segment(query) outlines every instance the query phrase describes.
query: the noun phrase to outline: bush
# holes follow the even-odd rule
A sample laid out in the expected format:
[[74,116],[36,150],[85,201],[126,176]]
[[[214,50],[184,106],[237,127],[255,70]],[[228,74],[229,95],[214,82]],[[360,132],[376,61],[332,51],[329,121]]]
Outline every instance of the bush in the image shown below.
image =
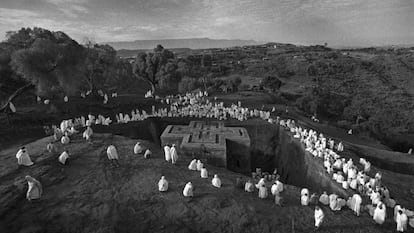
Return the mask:
[[250,85],[246,84],[242,84],[239,86],[239,90],[244,91],[250,90]]
[[178,87],[178,91],[181,93],[191,92],[192,91],[198,88],[202,87],[202,83],[200,83],[198,79],[188,77],[184,77],[179,83]]

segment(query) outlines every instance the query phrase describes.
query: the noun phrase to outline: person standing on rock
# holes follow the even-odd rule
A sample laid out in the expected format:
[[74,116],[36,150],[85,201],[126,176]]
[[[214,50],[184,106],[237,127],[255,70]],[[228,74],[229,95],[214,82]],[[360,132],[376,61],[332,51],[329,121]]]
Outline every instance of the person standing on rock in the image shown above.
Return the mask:
[[40,182],[34,178],[28,175],[25,178],[28,183],[28,190],[26,196],[26,198],[30,201],[38,199],[40,199],[41,196],[43,192],[42,186]]
[[18,165],[29,166],[33,165],[34,164],[31,159],[25,147],[23,147],[17,152],[16,156]]
[[168,182],[165,178],[165,176],[162,176],[158,183],[158,188],[160,192],[166,192],[168,189]]
[[171,148],[167,145],[164,146],[165,160],[168,162],[172,161],[171,160]]
[[116,166],[114,167],[119,167],[118,156],[117,150],[116,149],[114,145],[110,145],[109,147],[108,145],[107,152],[107,156],[111,163],[111,165]]
[[319,206],[316,206],[315,209],[314,216],[315,222],[315,226],[318,230],[323,222],[325,216],[322,210]]
[[176,163],[178,159],[178,155],[177,151],[176,146],[177,145],[173,144],[170,150],[171,160],[172,164],[176,164]]

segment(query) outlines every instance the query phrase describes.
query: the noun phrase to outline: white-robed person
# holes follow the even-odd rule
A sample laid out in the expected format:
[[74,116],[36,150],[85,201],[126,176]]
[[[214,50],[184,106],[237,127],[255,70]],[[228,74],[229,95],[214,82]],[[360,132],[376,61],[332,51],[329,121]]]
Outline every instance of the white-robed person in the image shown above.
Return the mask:
[[325,216],[322,210],[319,206],[315,206],[314,216],[315,222],[315,227],[318,228],[320,227],[323,222]]
[[360,209],[362,201],[362,199],[360,195],[356,193],[352,196],[351,203],[351,207],[350,207],[357,217],[358,216],[360,215]]
[[55,151],[56,149],[53,143],[49,142],[51,143],[48,143],[46,147],[48,152],[51,153]]
[[168,189],[168,182],[165,178],[165,176],[162,176],[158,183],[158,190],[161,192],[166,192]]
[[212,185],[215,187],[220,188],[221,186],[221,179],[217,176],[219,175],[215,174],[213,179],[212,180]]
[[151,157],[152,153],[150,149],[146,149],[145,153],[144,154],[144,158],[147,159]]
[[34,178],[28,175],[25,178],[28,183],[28,188],[26,196],[26,198],[30,201],[37,199],[41,199],[40,198],[43,192],[42,186],[40,182]]
[[378,224],[381,225],[385,222],[386,214],[386,207],[381,203],[379,203],[375,209],[374,212],[373,216],[373,220]]
[[198,171],[202,171],[201,170],[204,166],[202,162],[200,161],[202,160],[197,160],[196,166],[196,170]]
[[119,167],[119,164],[118,159],[119,159],[117,151],[114,145],[110,145],[109,147],[108,145],[107,152],[107,156],[113,166]]
[[326,191],[324,191],[319,198],[319,202],[323,204],[324,205],[329,205],[330,201],[329,202],[329,197]]
[[277,179],[276,179],[275,183],[272,185],[271,190],[272,195],[276,195],[276,193],[281,193],[283,190],[283,183],[281,182]]
[[165,145],[164,148],[165,160],[169,162],[171,161],[171,148],[167,145]]
[[90,142],[91,138],[93,134],[93,131],[91,127],[89,126],[87,126],[87,128],[83,133],[83,138],[85,138],[87,142]]
[[64,134],[60,140],[60,142],[64,145],[65,145],[69,144],[70,140],[70,139],[67,133],[65,133],[65,136]]
[[261,178],[257,184],[254,186],[258,189],[263,185],[265,185],[265,179],[263,178]]
[[178,155],[177,151],[176,146],[177,145],[173,144],[170,150],[171,160],[172,164],[176,164],[176,163],[178,159]]
[[188,169],[191,170],[196,171],[197,169],[197,160],[195,159],[193,159],[188,166]]
[[303,188],[301,191],[301,205],[305,206],[309,205],[310,198],[309,195],[309,190],[307,188]]
[[64,150],[58,158],[58,160],[61,164],[66,165],[67,162],[69,158],[70,158],[67,150],[65,150],[65,152]]
[[191,182],[188,182],[185,186],[183,190],[183,193],[184,197],[193,197],[194,195],[193,190],[194,188]]
[[332,211],[337,211],[341,209],[341,207],[338,203],[338,195],[334,194],[330,194],[329,197],[329,206]]
[[20,148],[16,154],[17,161],[18,165],[29,166],[33,165],[34,164],[31,159],[28,153],[26,148],[24,147]]
[[202,168],[200,172],[201,179],[202,178],[208,178],[208,172],[206,168]]
[[261,199],[263,199],[267,198],[268,194],[267,188],[264,183],[261,183],[258,189],[259,189],[258,193],[258,197]]
[[245,184],[244,190],[247,192],[253,192],[254,190],[254,186],[253,182],[249,179]]
[[134,154],[139,154],[143,153],[143,147],[141,146],[141,142],[137,142],[134,147],[133,152],[134,150]]
[[400,210],[402,209],[398,210],[396,218],[396,230],[399,232],[403,232],[407,230],[408,217],[407,216],[403,211],[404,210]]

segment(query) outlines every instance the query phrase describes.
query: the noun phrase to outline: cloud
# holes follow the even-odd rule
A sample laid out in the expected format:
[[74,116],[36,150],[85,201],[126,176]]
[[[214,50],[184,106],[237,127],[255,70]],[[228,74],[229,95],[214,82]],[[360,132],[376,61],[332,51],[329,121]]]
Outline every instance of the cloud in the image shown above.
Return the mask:
[[77,17],[81,14],[86,14],[90,11],[87,8],[79,5],[71,5],[59,8],[58,9],[64,13],[66,15],[70,17],[75,18]]

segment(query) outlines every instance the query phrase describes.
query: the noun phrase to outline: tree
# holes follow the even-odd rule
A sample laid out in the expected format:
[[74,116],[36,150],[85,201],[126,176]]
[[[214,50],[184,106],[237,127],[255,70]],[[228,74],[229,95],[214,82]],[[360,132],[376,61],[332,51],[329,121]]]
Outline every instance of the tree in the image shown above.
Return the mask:
[[85,68],[86,72],[85,73],[84,78],[89,88],[87,89],[96,94],[97,90],[103,89],[105,84],[111,77],[115,71],[116,63],[119,62],[116,56],[116,51],[110,45],[103,45],[97,44],[88,39],[85,45]]
[[264,89],[267,89],[271,91],[271,92],[275,92],[275,91],[279,90],[282,84],[282,82],[276,77],[270,76],[268,76],[262,80],[261,85]]
[[174,58],[174,54],[170,51],[164,48],[159,44],[153,51],[152,53],[142,53],[138,54],[133,67],[134,73],[137,77],[141,78],[148,82],[151,86],[152,91],[154,94],[161,78],[170,74],[176,71],[178,67],[173,63],[175,63]]
[[68,36],[62,32],[51,32],[47,30],[39,28],[29,29],[31,28],[24,28],[15,32],[8,32],[6,36],[6,41],[2,42],[2,49],[0,49],[1,65],[0,71],[2,75],[0,83],[15,84],[20,84],[7,94],[9,95],[1,98],[6,100],[2,106],[0,106],[0,110],[4,111],[13,99],[24,92],[31,87],[35,86],[39,92],[54,89],[60,89],[66,91],[71,91],[73,86],[79,85],[76,76],[81,59],[79,58],[83,48]]

